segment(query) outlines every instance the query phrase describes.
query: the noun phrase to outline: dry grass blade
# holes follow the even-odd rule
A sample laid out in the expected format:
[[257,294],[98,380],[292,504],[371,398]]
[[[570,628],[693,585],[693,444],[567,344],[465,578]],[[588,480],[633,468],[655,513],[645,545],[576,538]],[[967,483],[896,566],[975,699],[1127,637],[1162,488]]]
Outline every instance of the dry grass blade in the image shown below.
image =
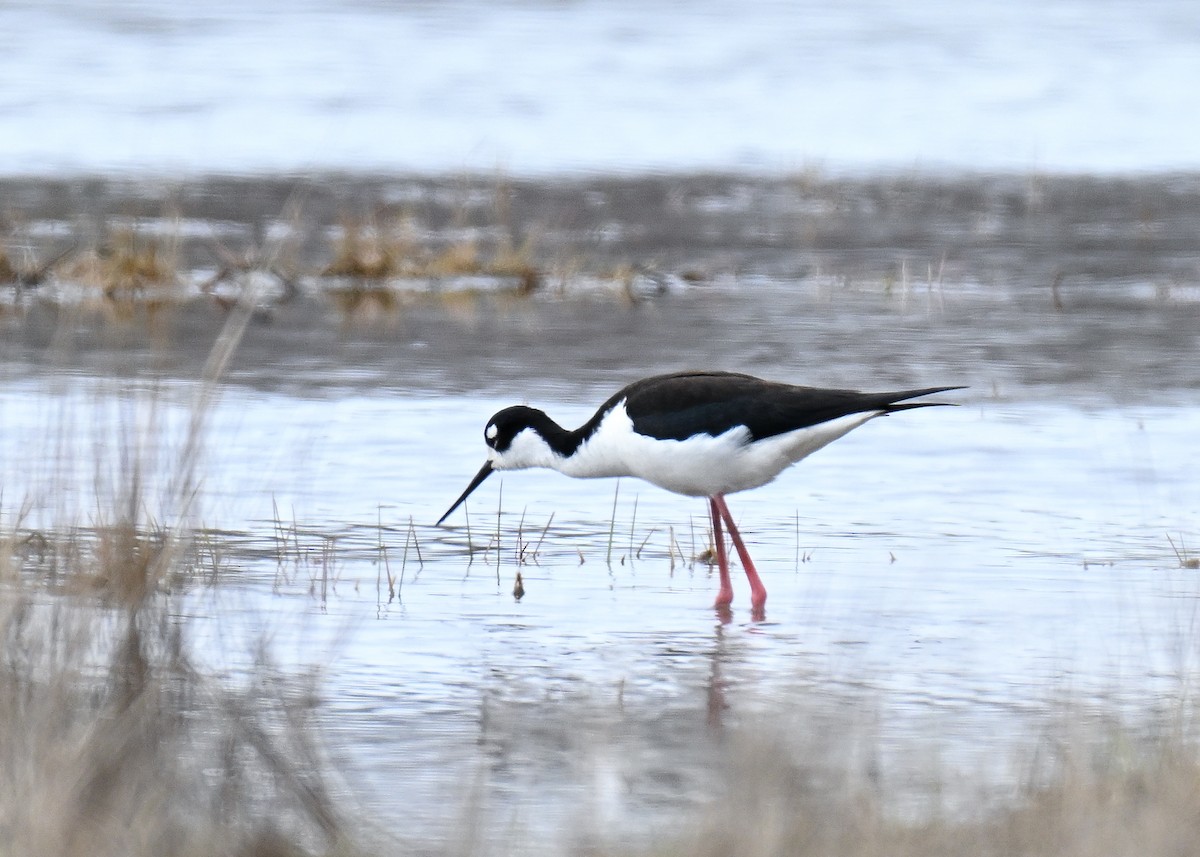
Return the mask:
[[613,507],[610,517],[610,527],[607,546],[606,557],[606,562],[611,568],[613,542],[615,537],[615,521],[618,499],[619,495],[620,479],[615,480]]
[[498,496],[496,518],[496,571],[497,585],[500,585],[500,569],[502,548],[501,532],[502,516],[503,480],[498,491]]
[[552,512],[546,524],[541,533],[533,551],[533,557],[536,563],[538,559],[541,547],[550,528],[554,519],[554,513]]
[[[384,529],[382,523],[382,505],[377,510],[377,567],[385,573],[387,583],[388,599],[389,604],[397,598],[396,580],[391,572],[387,548],[383,538]],[[376,587],[378,592],[380,588],[380,581],[377,574]],[[400,586],[402,590],[403,578],[401,574]]]
[[656,528],[652,528],[638,546],[633,558],[640,559],[642,552],[652,536],[659,530]]

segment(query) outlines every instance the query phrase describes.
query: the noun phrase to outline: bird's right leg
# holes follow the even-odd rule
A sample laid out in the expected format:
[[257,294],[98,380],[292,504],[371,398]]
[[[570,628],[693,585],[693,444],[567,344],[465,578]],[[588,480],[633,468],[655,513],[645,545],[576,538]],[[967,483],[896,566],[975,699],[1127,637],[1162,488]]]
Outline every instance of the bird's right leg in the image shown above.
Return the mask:
[[711,499],[715,516],[724,518],[732,540],[741,560],[751,588],[751,606],[753,611],[759,619],[763,618],[767,592],[761,581],[726,502],[722,495],[716,495]]

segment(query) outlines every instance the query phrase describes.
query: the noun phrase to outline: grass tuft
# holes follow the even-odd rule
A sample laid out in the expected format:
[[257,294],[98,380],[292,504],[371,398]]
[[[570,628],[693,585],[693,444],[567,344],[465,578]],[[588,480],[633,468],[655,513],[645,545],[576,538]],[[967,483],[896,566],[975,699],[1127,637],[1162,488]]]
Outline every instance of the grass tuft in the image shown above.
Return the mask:
[[104,242],[80,255],[71,271],[73,279],[84,284],[99,288],[106,299],[114,301],[147,298],[173,288],[179,283],[178,239],[166,241],[156,236],[140,233],[134,226],[122,226],[113,230]]
[[398,276],[410,275],[417,269],[415,244],[407,237],[407,231],[379,225],[373,222],[343,217],[333,241],[333,258],[321,272],[321,276],[373,280],[382,280]]

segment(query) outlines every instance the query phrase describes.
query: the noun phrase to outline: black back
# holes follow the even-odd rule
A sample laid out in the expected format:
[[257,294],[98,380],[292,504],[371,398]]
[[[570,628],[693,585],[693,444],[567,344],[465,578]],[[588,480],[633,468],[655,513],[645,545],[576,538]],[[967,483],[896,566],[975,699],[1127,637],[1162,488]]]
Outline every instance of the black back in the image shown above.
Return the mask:
[[719,435],[737,426],[746,426],[755,441],[853,414],[879,410],[886,412],[944,404],[931,402],[909,403],[905,400],[960,387],[937,387],[880,393],[865,393],[852,390],[815,388],[768,381],[744,374],[721,372],[683,372],[647,378],[633,383],[611,397],[588,423],[576,432],[582,439],[593,431],[605,414],[623,400],[636,432],[659,439],[683,440],[698,434]]

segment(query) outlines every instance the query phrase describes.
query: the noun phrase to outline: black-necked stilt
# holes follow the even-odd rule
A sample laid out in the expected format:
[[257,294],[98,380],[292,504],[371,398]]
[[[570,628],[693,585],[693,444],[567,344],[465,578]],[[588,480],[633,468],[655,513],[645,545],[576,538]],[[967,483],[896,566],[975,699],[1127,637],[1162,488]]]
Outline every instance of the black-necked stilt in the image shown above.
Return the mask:
[[727,528],[750,583],[752,608],[761,614],[767,595],[727,505],[724,495],[761,486],[774,480],[784,469],[875,417],[902,410],[945,404],[909,400],[962,387],[936,387],[879,393],[797,386],[727,372],[686,372],[649,377],[631,384],[610,397],[583,426],[570,432],[539,410],[524,406],[509,407],[492,416],[484,430],[489,459],[438,523],[442,523],[493,471],[545,467],[579,478],[634,476],[678,494],[708,498],[721,584],[715,606],[726,609],[733,599],[721,523]]

